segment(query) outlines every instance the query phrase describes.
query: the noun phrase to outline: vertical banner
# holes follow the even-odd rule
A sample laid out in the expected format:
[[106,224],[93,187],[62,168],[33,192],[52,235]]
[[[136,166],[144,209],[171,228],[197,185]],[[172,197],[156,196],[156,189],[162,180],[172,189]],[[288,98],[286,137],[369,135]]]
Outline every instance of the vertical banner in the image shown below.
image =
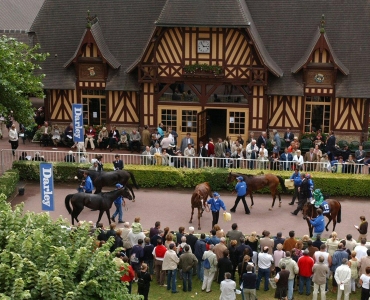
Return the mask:
[[81,104],[72,104],[73,125],[73,140],[75,143],[78,142],[83,142],[84,140],[83,115],[83,105]]
[[49,211],[54,211],[54,192],[53,171],[53,167],[51,163],[41,163],[40,166],[40,186],[41,194],[42,206],[42,210]]

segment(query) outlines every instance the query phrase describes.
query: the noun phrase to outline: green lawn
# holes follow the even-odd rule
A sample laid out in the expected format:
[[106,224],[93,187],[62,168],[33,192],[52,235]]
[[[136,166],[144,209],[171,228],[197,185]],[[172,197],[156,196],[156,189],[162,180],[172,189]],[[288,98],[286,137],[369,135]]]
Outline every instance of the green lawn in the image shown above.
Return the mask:
[[[182,280],[177,279],[177,284],[179,293],[175,294],[172,294],[171,291],[167,291],[166,287],[162,287],[158,286],[153,276],[154,281],[151,282],[151,284],[149,296],[149,300],[154,300],[165,299],[169,297],[173,300],[174,299],[189,300],[193,300],[198,298],[204,300],[218,300],[220,295],[220,286],[217,282],[213,282],[212,287],[212,292],[208,293],[201,291],[201,283],[196,276],[193,276],[193,292],[182,292]],[[269,300],[274,299],[274,290],[270,288],[268,292],[263,291],[263,280],[261,284],[262,289],[257,292],[257,296],[258,300]],[[310,296],[300,295],[299,296],[298,291],[294,291],[294,300],[305,300],[312,299],[312,295],[313,287]],[[336,294],[329,291],[326,296],[326,300],[332,300],[336,299]],[[360,294],[361,292],[359,288],[356,293],[350,295],[350,299],[360,299]],[[137,287],[134,282],[132,289],[133,294],[137,291]],[[241,300],[242,299],[241,295],[237,295],[237,300]],[[329,290],[331,286],[331,283],[329,283]],[[320,299],[320,293],[317,298]]]

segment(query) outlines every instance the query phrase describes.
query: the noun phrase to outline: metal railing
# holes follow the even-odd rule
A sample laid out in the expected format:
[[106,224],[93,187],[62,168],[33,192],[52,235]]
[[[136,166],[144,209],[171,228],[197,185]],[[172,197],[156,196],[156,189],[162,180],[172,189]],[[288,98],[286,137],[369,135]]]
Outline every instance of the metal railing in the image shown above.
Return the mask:
[[[191,157],[179,156],[159,155],[123,154],[114,152],[110,153],[88,152],[86,153],[72,152],[76,163],[92,163],[96,156],[101,153],[103,163],[112,163],[115,159],[115,155],[118,154],[125,164],[136,165],[162,165],[180,168],[196,168],[211,167],[241,169],[274,170],[280,170],[293,171],[298,165],[294,163],[288,163],[281,161],[274,161],[250,159],[223,158],[211,157]],[[14,160],[19,160],[23,153],[26,153],[27,160],[31,160],[38,156],[48,162],[64,162],[64,158],[69,154],[69,150],[61,151],[53,151],[33,149],[31,150],[16,150],[14,157],[11,149],[2,149],[0,158],[1,168],[1,174],[10,169]],[[328,162],[305,162],[300,168],[306,172],[310,172],[314,171],[321,172],[335,172],[359,174],[369,174],[369,169],[367,165],[361,164],[349,164],[347,163],[330,165]]]

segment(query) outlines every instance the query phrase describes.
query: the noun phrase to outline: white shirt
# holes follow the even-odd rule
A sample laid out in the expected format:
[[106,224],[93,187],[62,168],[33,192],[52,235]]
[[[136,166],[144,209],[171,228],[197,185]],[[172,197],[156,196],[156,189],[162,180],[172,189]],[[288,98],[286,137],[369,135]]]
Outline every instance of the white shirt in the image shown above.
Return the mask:
[[354,251],[356,251],[356,258],[359,260],[363,257],[367,256],[367,247],[365,246],[359,245],[354,248]]
[[303,157],[301,154],[299,157],[296,155],[294,155],[293,160],[293,162],[295,162],[299,165],[303,165],[304,163]]
[[328,260],[329,254],[328,252],[316,251],[314,254],[314,259],[317,264],[319,261],[319,257],[322,256],[324,257],[324,262],[322,263],[329,267],[329,263]]
[[365,274],[363,274],[360,276],[360,280],[361,279],[363,283],[362,282],[362,287],[366,289],[369,289],[370,285],[369,286],[370,277]]
[[262,252],[258,254],[258,267],[262,269],[266,269],[270,268],[274,260],[273,256],[267,253],[262,253]]

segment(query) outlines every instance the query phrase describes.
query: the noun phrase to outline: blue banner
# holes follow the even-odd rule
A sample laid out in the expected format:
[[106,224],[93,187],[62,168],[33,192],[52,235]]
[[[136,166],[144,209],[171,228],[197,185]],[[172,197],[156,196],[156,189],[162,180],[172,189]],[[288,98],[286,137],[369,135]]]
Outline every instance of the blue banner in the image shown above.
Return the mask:
[[54,193],[53,172],[53,167],[51,163],[41,163],[40,166],[40,186],[41,194],[42,206],[42,210],[49,211],[54,211]]
[[81,104],[72,104],[73,125],[73,141],[76,142],[84,142],[84,136],[83,117],[83,105]]

